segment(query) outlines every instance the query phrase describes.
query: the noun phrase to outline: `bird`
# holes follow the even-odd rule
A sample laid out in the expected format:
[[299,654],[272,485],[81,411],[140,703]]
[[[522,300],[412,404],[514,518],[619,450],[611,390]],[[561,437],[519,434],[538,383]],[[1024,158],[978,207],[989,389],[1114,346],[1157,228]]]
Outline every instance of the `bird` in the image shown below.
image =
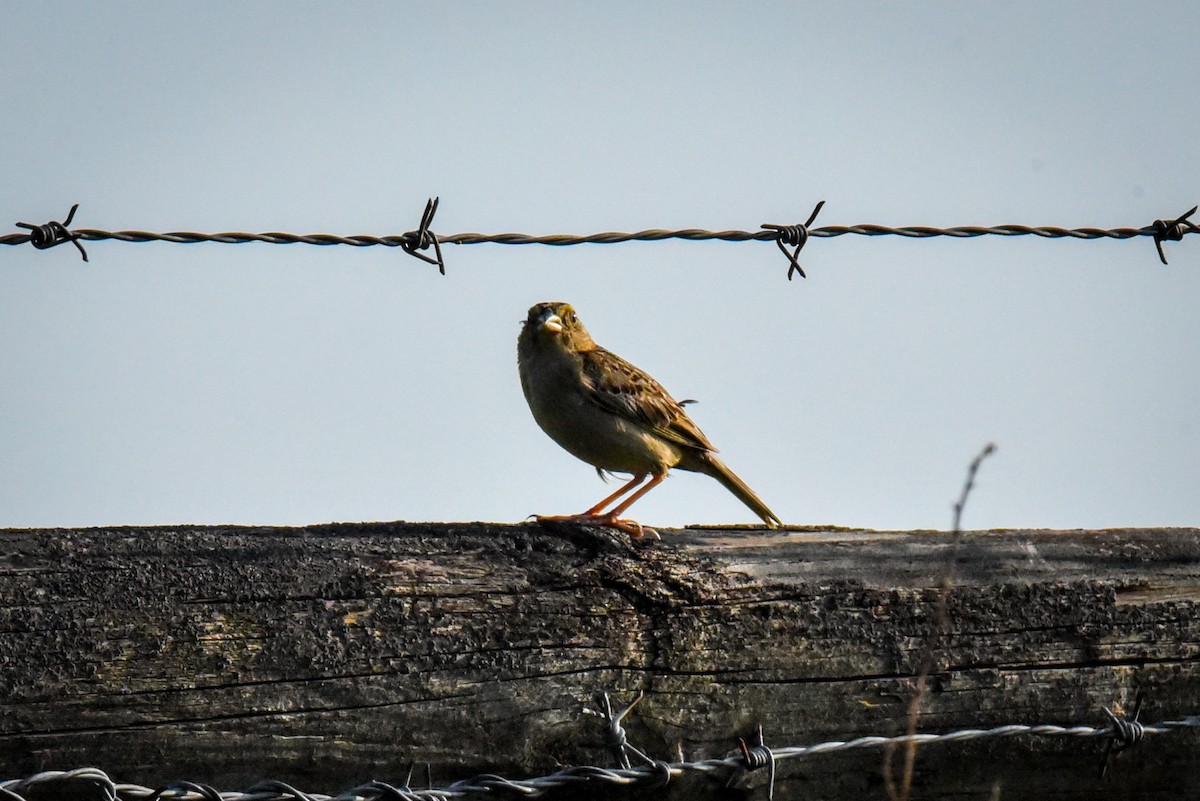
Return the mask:
[[538,520],[567,521],[613,527],[638,538],[644,534],[642,525],[620,517],[631,505],[664,480],[672,468],[706,474],[721,483],[771,528],[782,526],[780,518],[716,456],[717,450],[675,399],[649,374],[595,343],[570,303],[553,301],[534,304],[529,310],[518,337],[518,367],[522,389],[535,421],[550,438],[577,458],[595,467],[602,477],[608,472],[632,474],[628,483],[580,515],[536,516]]

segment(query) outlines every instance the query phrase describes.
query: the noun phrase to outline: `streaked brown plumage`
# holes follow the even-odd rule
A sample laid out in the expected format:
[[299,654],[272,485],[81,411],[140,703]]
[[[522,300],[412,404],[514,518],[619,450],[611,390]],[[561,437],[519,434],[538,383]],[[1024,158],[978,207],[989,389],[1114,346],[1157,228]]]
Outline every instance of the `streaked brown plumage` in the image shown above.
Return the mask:
[[[640,536],[642,529],[638,524],[619,517],[635,501],[663,480],[671,468],[703,473],[718,480],[772,528],[782,524],[750,488],[716,457],[716,448],[664,388],[647,373],[594,343],[569,303],[545,302],[531,307],[518,340],[518,363],[522,388],[536,422],[552,439],[572,454],[600,470],[633,474],[633,480],[583,514],[559,518],[612,525]],[[601,511],[650,478],[649,482],[609,511]]]

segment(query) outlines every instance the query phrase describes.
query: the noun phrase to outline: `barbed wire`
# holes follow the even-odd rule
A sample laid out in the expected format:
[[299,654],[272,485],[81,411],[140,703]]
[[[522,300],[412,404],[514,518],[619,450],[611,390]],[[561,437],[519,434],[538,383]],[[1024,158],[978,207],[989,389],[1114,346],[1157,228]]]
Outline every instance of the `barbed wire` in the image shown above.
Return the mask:
[[[449,801],[506,790],[530,799],[554,792],[598,785],[644,789],[666,786],[672,780],[693,772],[726,780],[740,772],[770,767],[768,797],[773,793],[775,763],[784,760],[913,743],[928,745],[1020,736],[1094,738],[1106,739],[1105,768],[1110,754],[1127,749],[1149,735],[1158,735],[1185,729],[1200,729],[1200,715],[1148,724],[1103,709],[1111,724],[1099,727],[1083,725],[1074,726],[1009,724],[985,729],[962,729],[947,733],[916,733],[890,737],[876,736],[773,749],[766,746],[759,728],[757,745],[751,746],[740,740],[741,752],[724,758],[670,763],[652,758],[628,744],[621,722],[637,702],[630,705],[614,715],[610,704],[601,712],[584,711],[604,718],[610,735],[607,745],[615,750],[622,767],[613,769],[594,766],[572,766],[548,775],[525,779],[510,779],[488,773],[437,788],[417,789],[410,786],[412,770],[402,787],[374,780],[334,795],[305,792],[281,781],[263,781],[243,791],[219,791],[208,785],[183,781],[155,789],[139,785],[114,782],[102,769],[90,767],[67,771],[46,771],[21,779],[0,781],[0,800],[26,801],[52,791],[55,785],[72,787],[71,795],[80,796],[78,783],[90,783],[106,801],[156,801],[167,798],[183,801]],[[648,764],[631,767],[624,752],[627,747]],[[620,737],[610,737],[618,729]]]
[[[47,249],[70,241],[79,250],[84,261],[89,259],[81,242],[111,240],[136,243],[157,242],[192,244],[207,242],[234,244],[253,243],[397,247],[446,273],[441,244],[488,244],[565,246],[583,244],[606,244],[674,239],[694,241],[774,241],[789,261],[788,280],[796,273],[807,276],[796,259],[810,237],[826,238],[853,235],[877,237],[890,235],[912,238],[952,237],[957,238],[1035,236],[1044,238],[1117,239],[1152,237],[1162,264],[1168,264],[1162,247],[1164,241],[1180,241],[1185,234],[1200,233],[1200,227],[1189,220],[1198,207],[1170,220],[1157,219],[1147,226],[1106,229],[1016,225],[935,227],[927,226],[892,227],[874,224],[810,228],[825,201],[818,203],[805,223],[792,225],[764,223],[760,230],[650,229],[634,232],[604,232],[586,235],[557,234],[535,235],[516,233],[483,234],[470,232],[447,235],[435,234],[430,228],[440,199],[429,199],[417,229],[398,235],[376,236],[369,235],[295,234],[280,232],[251,233],[239,232],[201,233],[184,231],[159,233],[135,230],[109,231],[90,228],[68,229],[79,204],[74,204],[64,222],[52,221],[41,225],[19,222],[15,225],[30,232],[0,235],[0,245],[32,244],[36,249]],[[436,257],[428,257],[421,252],[433,247]]]

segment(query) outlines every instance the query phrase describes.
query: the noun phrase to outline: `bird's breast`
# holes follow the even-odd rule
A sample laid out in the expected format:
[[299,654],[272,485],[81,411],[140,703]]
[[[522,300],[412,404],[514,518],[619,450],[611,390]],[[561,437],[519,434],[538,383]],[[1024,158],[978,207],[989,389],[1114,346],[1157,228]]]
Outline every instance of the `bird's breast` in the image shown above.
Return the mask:
[[607,411],[588,398],[579,357],[570,353],[523,353],[519,356],[522,388],[535,421],[555,442],[578,458],[596,467],[611,471],[632,473],[661,472],[677,464],[682,457],[679,447],[653,434],[646,426]]

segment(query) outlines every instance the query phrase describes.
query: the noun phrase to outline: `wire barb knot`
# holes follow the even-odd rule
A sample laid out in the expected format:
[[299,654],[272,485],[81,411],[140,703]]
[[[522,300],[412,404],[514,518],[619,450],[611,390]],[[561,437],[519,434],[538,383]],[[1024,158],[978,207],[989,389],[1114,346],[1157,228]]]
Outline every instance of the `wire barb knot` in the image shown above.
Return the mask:
[[623,720],[630,712],[644,698],[644,693],[640,692],[636,698],[626,707],[618,713],[613,713],[610,697],[607,692],[600,692],[597,697],[601,707],[601,712],[585,708],[584,713],[602,718],[606,724],[605,733],[606,737],[605,744],[612,752],[623,769],[632,769],[627,753],[627,749],[632,751],[652,765],[656,762],[628,742],[625,729],[621,724]]
[[[819,201],[805,223],[794,225],[762,224],[761,228],[772,231],[776,233],[774,240],[780,250],[790,262],[787,277],[789,281],[793,279],[793,273],[798,272],[802,278],[806,278],[806,273],[797,260],[799,254],[808,240],[810,227],[824,205],[825,201]],[[793,251],[789,252],[787,247],[794,247]]]
[[81,254],[83,261],[88,262],[88,257],[86,251],[80,243],[78,235],[72,232],[67,228],[71,223],[80,204],[76,203],[71,208],[64,222],[51,221],[40,226],[17,221],[16,226],[30,231],[29,238],[30,243],[37,249],[42,250],[54,247],[68,241],[72,242]]
[[1155,220],[1152,226],[1154,239],[1160,260],[1164,265],[1168,264],[1162,246],[1163,241],[1181,241],[1184,235],[1188,233],[1200,233],[1200,227],[1188,220],[1200,207],[1195,205],[1191,210],[1169,222],[1162,220]]
[[1141,741],[1145,734],[1145,726],[1139,722],[1140,713],[1143,699],[1143,693],[1139,692],[1135,701],[1134,710],[1131,720],[1116,714],[1106,707],[1102,710],[1109,719],[1111,724],[1111,731],[1100,772],[1101,779],[1105,776],[1112,756],[1132,747]]
[[618,720],[610,720],[606,730],[606,745],[616,752],[623,752],[628,744],[627,734],[625,730]]
[[[445,267],[438,236],[429,229],[439,204],[439,198],[435,197],[428,200],[418,230],[403,233],[401,245],[405,252],[427,263],[437,266],[441,275],[446,275]],[[434,247],[436,258],[431,258],[419,252],[428,249],[430,245]]]
[[1143,739],[1145,732],[1145,727],[1135,717],[1132,721],[1117,715],[1106,709],[1104,710],[1112,724],[1112,752],[1117,753],[1132,747]]
[[768,777],[768,788],[767,793],[768,801],[772,801],[775,778],[776,764],[776,759],[772,750],[765,745],[762,726],[760,725],[757,731],[757,744],[752,746],[743,739],[739,738],[739,744],[743,759],[743,765],[747,771],[754,771],[765,767],[769,768]]

